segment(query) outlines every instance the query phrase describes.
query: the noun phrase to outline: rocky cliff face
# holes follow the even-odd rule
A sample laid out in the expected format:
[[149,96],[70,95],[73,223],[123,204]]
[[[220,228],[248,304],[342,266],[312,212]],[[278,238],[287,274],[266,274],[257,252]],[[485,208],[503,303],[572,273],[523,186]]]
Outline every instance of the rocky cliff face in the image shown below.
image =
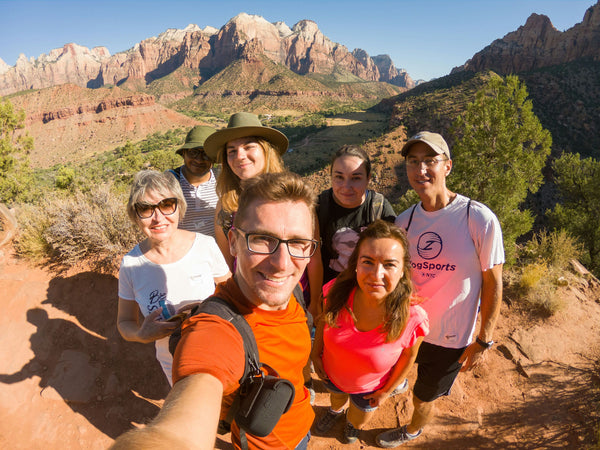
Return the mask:
[[150,95],[130,92],[117,88],[84,89],[73,84],[64,84],[59,86],[28,92],[10,99],[16,110],[24,110],[26,114],[26,130],[34,138],[35,146],[29,156],[33,167],[49,167],[58,163],[83,160],[95,153],[113,149],[129,140],[134,142],[144,138],[149,134],[180,128],[189,128],[199,122],[155,103],[154,97]]
[[393,63],[389,55],[378,55],[371,58],[380,71],[380,81],[385,81],[391,84],[408,88],[408,89],[412,89],[416,84],[405,70],[396,68]]
[[71,83],[85,87],[89,81],[97,77],[102,62],[110,58],[110,54],[105,47],[97,47],[91,50],[70,42],[60,49],[55,49],[46,55],[42,55],[36,60],[32,58],[28,60],[22,53],[14,66],[9,68],[3,73],[0,67],[0,95],[5,95],[15,92],[31,89],[38,89],[67,83]]
[[263,17],[242,13],[232,19],[219,30],[207,26],[203,31],[197,25],[190,25],[182,30],[170,29],[158,36],[144,40],[127,51],[110,56],[106,48],[101,47],[90,50],[75,44],[68,44],[34,60],[21,56],[13,68],[0,61],[0,96],[28,89],[37,89],[67,83],[72,83],[82,87],[96,88],[107,85],[119,85],[126,82],[147,84],[173,72],[182,67],[199,71],[198,82],[203,82],[202,73],[213,74],[224,68],[240,57],[251,40],[259,42],[263,54],[275,62],[284,65],[297,74],[318,73],[328,74],[336,70],[346,71],[362,79],[370,81],[385,81],[404,87],[410,87],[411,80],[406,73],[395,68],[388,56],[383,74],[374,59],[361,49],[350,52],[342,45],[330,41],[319,29],[316,23],[308,20],[299,21],[291,30],[284,22],[269,23]]
[[533,14],[529,17],[525,25],[497,40],[476,54],[461,67],[453,69],[454,71],[465,70],[475,71],[492,70],[501,74],[517,73],[574,61],[583,58],[591,58],[597,61],[600,60],[600,2],[587,10],[582,22],[563,32],[557,30],[552,24],[549,18],[543,15]]

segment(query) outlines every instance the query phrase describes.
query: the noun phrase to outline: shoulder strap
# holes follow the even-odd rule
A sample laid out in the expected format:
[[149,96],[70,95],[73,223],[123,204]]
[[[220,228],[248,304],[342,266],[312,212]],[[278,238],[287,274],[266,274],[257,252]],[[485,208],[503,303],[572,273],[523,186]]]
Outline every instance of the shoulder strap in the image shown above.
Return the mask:
[[378,219],[382,217],[384,207],[384,203],[385,199],[384,195],[378,192],[372,191],[372,197],[370,207],[370,215],[371,213],[370,222],[371,223]]
[[312,330],[314,323],[313,317],[306,305],[304,297],[304,293],[302,287],[302,286],[299,282],[294,289],[292,293],[296,299],[302,307],[306,315],[307,319],[307,323],[309,330]]
[[409,228],[412,222],[414,213],[416,208],[418,205],[418,203],[413,206],[413,207],[410,214],[408,223],[405,229],[406,233],[408,233]]
[[323,226],[327,218],[327,214],[329,213],[329,189],[324,191],[319,194],[318,199],[318,218],[320,227],[324,227]]
[[[257,372],[260,366],[259,359],[259,354],[254,335],[248,323],[236,307],[223,299],[215,296],[211,296],[193,308],[191,312],[191,316],[196,315],[201,313],[212,314],[232,323],[240,334],[243,340],[244,349],[246,357],[244,373],[240,380],[240,384],[249,374]],[[169,351],[173,356],[177,345],[181,338],[181,327],[171,334],[169,341]]]
[[243,340],[244,349],[246,357],[246,361],[244,373],[240,380],[240,382],[250,374],[258,371],[260,366],[259,359],[259,354],[254,335],[250,326],[243,316],[234,305],[219,297],[211,296],[199,304],[193,311],[193,315],[202,313],[215,315],[232,323],[240,334]]
[[172,173],[179,182],[181,178],[181,172],[180,174],[181,168],[176,169],[178,170],[173,169],[169,169],[168,172]]
[[470,211],[472,199],[469,198],[467,205],[467,225],[469,234],[474,245],[478,256],[479,256],[479,249],[472,234],[470,224]]

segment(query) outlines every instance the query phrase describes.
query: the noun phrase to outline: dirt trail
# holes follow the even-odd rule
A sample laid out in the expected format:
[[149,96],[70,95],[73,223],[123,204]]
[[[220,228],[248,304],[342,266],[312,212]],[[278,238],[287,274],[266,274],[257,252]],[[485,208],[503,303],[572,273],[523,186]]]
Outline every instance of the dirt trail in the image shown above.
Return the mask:
[[[16,260],[7,249],[0,250],[0,290],[2,297],[0,326],[0,448],[21,449],[104,449],[120,434],[132,426],[146,423],[156,414],[169,389],[154,355],[152,346],[128,343],[121,339],[115,327],[117,281],[116,277],[83,271],[58,275]],[[461,374],[450,396],[438,401],[436,419],[423,436],[405,447],[429,449],[502,448],[528,449],[551,448],[586,448],[597,442],[600,413],[600,379],[597,362],[600,354],[600,307],[598,291],[574,282],[565,292],[567,307],[548,321],[533,320],[517,308],[504,305],[496,336],[497,345],[487,355],[487,365],[474,373]],[[412,410],[410,394],[396,397],[381,408],[355,448],[374,448],[374,437],[380,430],[406,423]],[[342,421],[326,437],[314,435],[309,447],[313,449],[342,449]],[[317,393],[316,415],[323,414],[328,404],[326,393]],[[230,448],[226,436],[216,443],[219,448]],[[409,378],[412,384],[415,376],[414,369]]]

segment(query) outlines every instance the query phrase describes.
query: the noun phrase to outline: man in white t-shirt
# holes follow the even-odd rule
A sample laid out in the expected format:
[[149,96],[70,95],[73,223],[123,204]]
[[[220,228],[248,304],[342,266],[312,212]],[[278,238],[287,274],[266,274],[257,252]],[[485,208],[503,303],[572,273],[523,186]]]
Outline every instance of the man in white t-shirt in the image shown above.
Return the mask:
[[207,137],[214,133],[215,129],[208,126],[194,126],[187,135],[184,145],[175,151],[182,156],[184,164],[178,168],[169,171],[179,180],[187,205],[187,210],[185,216],[179,223],[179,228],[215,237],[214,226],[214,218],[218,197],[215,190],[216,184],[216,177],[212,170],[213,162],[204,151],[204,142]]
[[[502,300],[502,269],[504,261],[504,251],[499,221],[491,210],[482,204],[450,191],[446,185],[446,178],[453,168],[448,145],[440,134],[423,131],[409,139],[402,149],[410,185],[418,194],[421,201],[398,216],[395,223],[406,230],[410,244],[412,274],[417,294],[425,299],[421,306],[428,312],[431,333],[424,339],[417,356],[418,374],[413,391],[413,414],[410,424],[378,434],[376,441],[382,447],[396,447],[421,435],[423,428],[433,418],[433,400],[448,394],[459,372],[473,369],[483,362],[484,352],[493,345],[492,337]],[[480,312],[481,326],[474,339],[475,326],[478,312]]]

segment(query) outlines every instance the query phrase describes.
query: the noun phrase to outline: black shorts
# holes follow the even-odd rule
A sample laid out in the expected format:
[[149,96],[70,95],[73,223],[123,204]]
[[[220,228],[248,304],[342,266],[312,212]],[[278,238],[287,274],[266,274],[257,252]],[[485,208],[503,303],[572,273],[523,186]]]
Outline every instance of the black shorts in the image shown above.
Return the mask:
[[444,395],[449,395],[452,386],[462,366],[458,361],[462,355],[466,347],[457,349],[443,347],[423,342],[420,347],[416,360],[418,367],[418,372],[417,379],[414,386],[413,393],[418,399],[424,402],[430,402]]

